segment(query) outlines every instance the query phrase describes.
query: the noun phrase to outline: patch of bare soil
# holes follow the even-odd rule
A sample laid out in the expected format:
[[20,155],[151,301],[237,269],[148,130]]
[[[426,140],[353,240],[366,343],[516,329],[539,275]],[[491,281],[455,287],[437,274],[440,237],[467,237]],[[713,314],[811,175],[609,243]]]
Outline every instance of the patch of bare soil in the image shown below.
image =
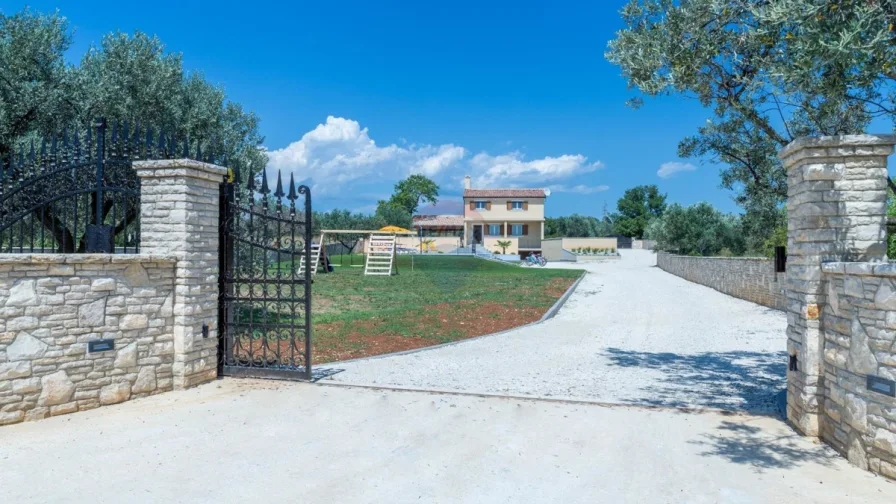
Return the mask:
[[340,322],[315,326],[313,356],[316,364],[378,355],[421,348],[447,342],[456,341],[507,330],[534,322],[540,319],[544,312],[543,308],[510,306],[495,302],[483,303],[469,301],[429,305],[404,317],[392,318],[388,320],[369,320],[350,323]]

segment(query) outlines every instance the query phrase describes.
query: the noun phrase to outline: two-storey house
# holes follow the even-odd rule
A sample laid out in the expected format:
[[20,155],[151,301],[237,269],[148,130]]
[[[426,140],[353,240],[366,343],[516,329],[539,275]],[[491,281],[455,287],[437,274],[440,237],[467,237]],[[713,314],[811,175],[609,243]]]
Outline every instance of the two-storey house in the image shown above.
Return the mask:
[[506,247],[506,254],[519,254],[522,258],[533,252],[541,252],[542,242],[544,235],[544,207],[546,196],[545,189],[475,189],[471,187],[471,179],[468,175],[464,180],[463,202],[464,206],[464,243],[484,247],[489,251],[504,251],[498,242],[510,242],[510,246]]

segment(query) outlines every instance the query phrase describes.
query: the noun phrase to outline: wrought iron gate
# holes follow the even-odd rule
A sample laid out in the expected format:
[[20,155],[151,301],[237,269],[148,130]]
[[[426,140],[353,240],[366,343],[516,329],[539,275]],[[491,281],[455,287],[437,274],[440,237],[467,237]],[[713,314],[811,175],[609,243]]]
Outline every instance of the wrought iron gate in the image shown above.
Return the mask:
[[265,169],[260,175],[260,188],[256,190],[256,174],[249,173],[243,186],[240,171],[231,171],[230,180],[222,184],[221,217],[219,375],[296,379],[311,379],[311,195],[308,186],[296,186],[292,175],[285,192],[282,176],[278,171],[275,190],[271,191]]

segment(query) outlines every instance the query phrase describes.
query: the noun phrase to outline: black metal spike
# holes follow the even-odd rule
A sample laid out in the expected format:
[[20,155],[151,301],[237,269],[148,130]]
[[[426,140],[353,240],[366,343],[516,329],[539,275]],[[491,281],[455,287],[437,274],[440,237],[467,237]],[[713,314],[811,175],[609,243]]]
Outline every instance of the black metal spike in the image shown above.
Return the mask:
[[203,159],[202,160],[201,142],[197,141],[196,155],[195,158],[198,161],[202,161]]
[[115,146],[118,140],[118,136],[119,122],[118,120],[114,121],[112,127],[111,139],[110,143],[114,146]]
[[40,155],[41,159],[45,161],[45,159],[47,155],[47,149],[46,138],[42,138],[40,153]]
[[68,127],[63,128],[62,141],[62,155],[67,158],[69,154],[69,148]]
[[259,192],[263,195],[267,196],[270,192],[270,190],[268,184],[266,173],[266,167],[264,167],[262,173],[262,183],[261,188]]
[[147,158],[152,157],[151,152],[153,145],[153,139],[152,130],[150,127],[146,127],[145,144],[146,156]]
[[51,145],[51,155],[53,159],[53,163],[55,163],[58,152],[57,145],[58,139],[56,135],[53,135]]
[[76,126],[74,133],[74,138],[73,142],[74,146],[74,158],[75,162],[80,161],[81,155],[81,144],[79,132]]
[[182,158],[189,158],[189,140],[187,136],[185,136],[184,139],[183,149],[182,154]]
[[[247,189],[251,192],[249,193],[254,193],[255,191],[255,180],[250,167],[248,172],[248,176]],[[251,197],[250,200],[251,202]]]
[[287,197],[290,201],[294,203],[298,198],[296,192],[294,178],[294,174],[292,173],[290,174],[289,189],[289,193]]
[[35,165],[35,153],[34,142],[32,138],[30,145],[29,160],[29,164],[34,165]]
[[241,171],[239,167],[239,163],[235,164],[233,169],[234,177],[234,184],[238,185],[242,181],[241,176]]
[[274,196],[278,198],[278,204],[280,199],[281,199],[286,195],[283,191],[282,176],[282,172],[278,169],[278,178],[276,188],[274,194]]
[[123,130],[121,134],[121,139],[123,146],[127,147],[129,142],[129,136],[130,124],[129,120],[125,120],[123,124]]
[[86,145],[85,145],[87,156],[86,154],[87,160],[91,158],[93,154],[93,125],[89,123],[87,128]]
[[158,135],[157,150],[156,155],[160,158],[165,158],[165,150],[166,145],[164,131],[160,130]]
[[25,177],[25,173],[26,169],[24,159],[24,153],[23,151],[19,151],[19,156],[18,163],[20,178],[19,176],[20,181],[24,181]]
[[168,144],[167,153],[166,153],[169,158],[172,158],[176,156],[176,141],[173,133],[168,136]]
[[141,138],[139,127],[139,123],[135,123],[134,131],[131,137],[131,144],[133,151],[133,155],[139,155],[139,150]]

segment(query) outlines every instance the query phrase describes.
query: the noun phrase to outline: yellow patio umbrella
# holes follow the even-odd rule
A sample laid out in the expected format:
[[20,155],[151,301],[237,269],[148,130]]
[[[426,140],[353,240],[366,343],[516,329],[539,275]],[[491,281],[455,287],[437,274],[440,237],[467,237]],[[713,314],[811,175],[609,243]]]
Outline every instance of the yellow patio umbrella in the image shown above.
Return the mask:
[[387,232],[402,233],[406,233],[410,231],[406,229],[401,227],[390,225],[388,226],[382,227],[379,231]]

